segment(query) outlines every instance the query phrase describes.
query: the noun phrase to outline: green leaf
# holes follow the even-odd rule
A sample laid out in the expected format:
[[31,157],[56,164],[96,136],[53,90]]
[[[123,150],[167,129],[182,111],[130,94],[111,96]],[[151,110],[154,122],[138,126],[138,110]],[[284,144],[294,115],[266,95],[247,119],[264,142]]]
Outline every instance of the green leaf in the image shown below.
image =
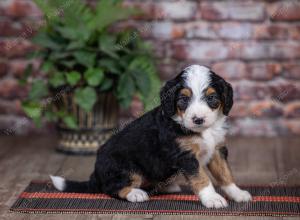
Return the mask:
[[99,49],[104,53],[108,55],[113,58],[118,59],[119,57],[117,53],[115,52],[118,50],[116,46],[116,37],[111,35],[102,34],[99,38],[98,45],[99,43]]
[[23,102],[22,104],[22,108],[23,110],[29,118],[33,119],[37,119],[41,118],[42,112],[42,108],[40,104],[36,102]]
[[120,2],[115,2],[111,0],[102,0],[96,5],[96,9],[95,12],[96,16],[94,18],[88,25],[92,28],[96,28],[100,31],[117,21],[125,19],[134,14],[137,14],[137,10],[136,10],[132,8],[126,8],[121,5]]
[[62,119],[64,123],[65,123],[68,128],[72,129],[76,129],[78,128],[77,124],[76,119],[74,116],[70,115],[67,115],[62,118]]
[[68,68],[72,69],[76,64],[76,61],[74,60],[60,60],[60,62],[58,62]]
[[54,73],[52,77],[49,79],[49,83],[55,88],[59,87],[65,84],[64,74],[60,72],[55,72],[57,73]]
[[85,45],[83,41],[71,41],[67,47],[66,49],[68,50],[79,49],[83,48]]
[[81,78],[81,74],[75,71],[73,71],[66,74],[66,76],[67,82],[72,86],[76,85]]
[[135,91],[135,87],[133,79],[131,78],[129,74],[123,74],[120,78],[117,89],[117,96],[121,103],[125,108],[129,107],[130,104]]
[[146,97],[149,93],[149,91],[151,87],[150,80],[148,74],[144,72],[138,71],[131,71],[130,73],[132,74],[135,80],[135,84],[137,88],[138,88],[142,95]]
[[85,87],[87,88],[77,88],[75,91],[75,101],[81,108],[87,112],[91,111],[93,107],[97,100],[97,95],[95,89],[90,87]]
[[104,69],[106,73],[107,72],[112,73],[112,74],[116,74],[118,75],[122,73],[118,65],[118,61],[117,61],[110,59],[100,59],[98,62],[99,67]]
[[104,78],[104,79],[101,84],[100,87],[100,91],[106,91],[111,89],[113,85],[113,80],[109,78]]
[[50,110],[46,110],[44,114],[46,119],[49,121],[57,121],[58,118],[56,114]]
[[24,73],[22,77],[19,81],[20,85],[24,85],[22,86],[26,85],[29,75],[30,75],[32,74],[33,66],[34,65],[31,64],[27,65],[25,71],[24,69]]
[[89,69],[84,73],[84,77],[89,85],[94,87],[99,85],[103,79],[104,78],[104,74],[103,70],[99,69]]
[[49,61],[45,61],[42,65],[41,69],[42,71],[47,73],[52,70],[53,70],[54,67],[53,62]]
[[45,48],[49,48],[54,50],[58,50],[62,49],[63,46],[59,44],[46,33],[44,32],[39,32],[39,33],[33,37],[32,41],[36,44]]
[[96,54],[94,53],[89,52],[85,51],[76,51],[78,52],[74,52],[74,56],[78,63],[82,64],[84,66],[88,67],[88,68],[93,66],[95,62],[96,56]]
[[30,91],[28,97],[31,100],[38,100],[48,95],[48,90],[45,82],[41,80],[35,80],[33,83]]

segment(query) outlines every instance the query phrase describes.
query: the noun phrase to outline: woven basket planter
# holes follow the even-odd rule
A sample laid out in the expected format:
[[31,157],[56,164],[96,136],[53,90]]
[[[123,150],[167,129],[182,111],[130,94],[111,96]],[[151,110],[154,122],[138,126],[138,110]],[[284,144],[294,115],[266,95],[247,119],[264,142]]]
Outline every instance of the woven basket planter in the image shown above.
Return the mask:
[[99,147],[107,141],[111,136],[117,127],[118,122],[118,118],[119,106],[114,96],[110,93],[102,93],[98,94],[98,99],[91,112],[87,113],[80,108],[74,101],[74,97],[71,92],[67,94],[63,94],[62,98],[58,101],[56,106],[59,110],[63,105],[65,109],[67,109],[68,113],[72,113],[76,118],[78,123],[78,129],[76,130],[67,128],[62,122],[58,123],[59,143],[57,147],[58,151],[71,154],[95,154]]

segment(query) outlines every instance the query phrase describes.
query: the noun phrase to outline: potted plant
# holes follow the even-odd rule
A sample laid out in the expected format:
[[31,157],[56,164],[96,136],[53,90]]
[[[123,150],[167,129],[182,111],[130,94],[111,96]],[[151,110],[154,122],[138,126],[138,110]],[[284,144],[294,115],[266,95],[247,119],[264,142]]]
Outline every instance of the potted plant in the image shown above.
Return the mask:
[[127,108],[130,104],[133,97],[138,96],[147,109],[156,104],[154,99],[157,95],[160,84],[154,65],[149,46],[139,38],[133,30],[111,31],[111,26],[117,22],[137,13],[135,9],[122,7],[121,1],[101,0],[92,8],[78,0],[63,1],[59,0],[46,1],[42,0],[34,0],[45,15],[45,23],[32,40],[40,49],[34,53],[34,58],[38,57],[42,62],[40,75],[31,74],[29,66],[21,82],[32,85],[28,97],[22,104],[24,112],[39,126],[43,120],[56,122],[60,136],[58,150],[75,153],[94,153],[112,134],[117,125],[119,106]]

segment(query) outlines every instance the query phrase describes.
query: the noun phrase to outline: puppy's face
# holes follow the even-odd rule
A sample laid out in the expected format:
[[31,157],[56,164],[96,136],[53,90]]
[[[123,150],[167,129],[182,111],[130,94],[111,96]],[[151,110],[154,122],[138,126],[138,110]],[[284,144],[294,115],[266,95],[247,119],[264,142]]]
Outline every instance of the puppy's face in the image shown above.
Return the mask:
[[[184,70],[181,74],[171,81],[167,82],[166,86],[162,89],[161,96],[163,110],[175,121],[186,128],[195,132],[200,132],[214,124],[214,123],[228,114],[233,104],[232,95],[232,89],[229,83],[205,67],[196,65],[192,65]],[[169,93],[164,93],[167,89]]]

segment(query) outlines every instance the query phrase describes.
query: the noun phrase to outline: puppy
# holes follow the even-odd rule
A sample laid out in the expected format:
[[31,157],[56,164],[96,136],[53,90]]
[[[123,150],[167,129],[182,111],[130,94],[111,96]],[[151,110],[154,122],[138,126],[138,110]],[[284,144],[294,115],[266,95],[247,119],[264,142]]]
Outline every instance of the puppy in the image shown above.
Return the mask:
[[192,190],[198,197],[204,206],[210,208],[222,208],[228,205],[226,200],[216,192],[206,172],[206,166],[227,196],[237,202],[250,201],[252,196],[246,191],[242,190],[235,184],[226,160],[226,149],[218,149],[225,140],[226,129],[225,120],[233,104],[233,93],[231,85],[222,78],[204,66],[192,65],[183,70],[178,76],[168,82],[160,91],[161,105],[157,107],[131,123],[121,131],[113,136],[98,150],[95,169],[91,176],[89,181],[83,182],[68,181],[61,177],[51,176],[52,182],[58,190],[66,192],[95,193],[105,193],[117,198],[125,199],[131,202],[141,202],[149,200],[149,193],[154,191],[144,191],[145,183],[153,187],[164,185],[167,191],[180,191],[180,186],[174,181],[170,183],[171,177],[180,175],[184,177]]

